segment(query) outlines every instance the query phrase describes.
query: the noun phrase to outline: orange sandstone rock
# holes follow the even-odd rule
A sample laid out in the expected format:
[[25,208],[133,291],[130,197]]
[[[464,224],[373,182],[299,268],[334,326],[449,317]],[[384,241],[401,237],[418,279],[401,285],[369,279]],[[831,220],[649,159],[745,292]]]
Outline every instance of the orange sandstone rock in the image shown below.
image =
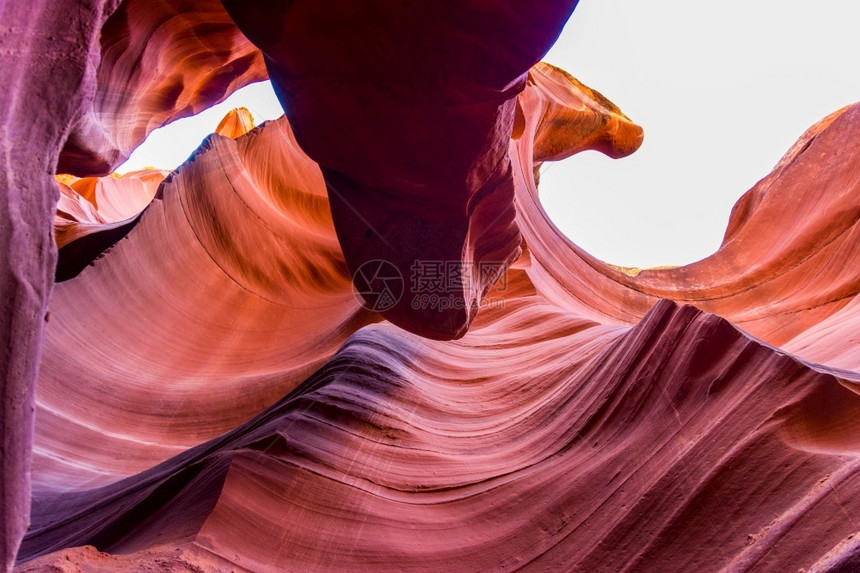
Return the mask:
[[[860,367],[856,335],[858,290],[855,266],[815,263],[854,257],[859,218],[839,219],[856,197],[856,154],[835,154],[860,131],[857,105],[805,136],[808,144],[754,188],[733,215],[734,238],[765,228],[776,238],[755,260],[796,270],[787,298],[771,299],[758,264],[739,265],[759,243],[728,240],[716,255],[688,267],[628,274],[589,257],[550,226],[537,201],[535,141],[559,158],[588,145],[619,154],[638,144],[642,132],[611,104],[550,66],[539,66],[519,99],[523,122],[510,141],[518,222],[529,250],[486,295],[501,304],[486,305],[460,341],[430,341],[358,310],[328,216],[321,174],[298,148],[285,119],[265,124],[234,141],[215,135],[171,178],[129,236],[72,281],[58,285],[40,386],[34,525],[21,553],[24,559],[63,549],[21,567],[47,565],[65,554],[85,564],[111,560],[120,571],[163,558],[213,570],[484,570],[497,568],[661,571],[851,567],[858,557],[851,520],[832,520],[833,509],[856,510]],[[793,230],[846,224],[834,241],[806,232],[803,249],[789,230],[766,224],[768,212],[795,214]],[[792,211],[796,193],[813,173],[820,208]],[[140,303],[117,294],[143,263],[151,282],[140,285]],[[845,304],[821,307],[809,303],[831,290],[847,295]],[[86,446],[98,435],[106,452],[124,451],[124,459],[112,459]],[[66,387],[73,371],[103,383]],[[751,210],[742,205],[763,188],[769,192]],[[112,414],[94,420],[89,405],[97,403]],[[131,411],[126,405],[133,395],[136,404],[171,404]],[[120,557],[67,548],[90,545]],[[721,311],[723,317],[660,296]],[[111,353],[111,344],[133,349],[132,354]],[[275,401],[255,417],[253,408],[237,409]],[[177,237],[159,250],[157,236]],[[112,319],[122,304],[125,322]],[[316,363],[303,362],[314,347]],[[337,321],[350,308],[350,322]]]
[[215,133],[235,139],[253,129],[255,125],[253,117],[248,108],[240,107],[232,110],[224,117],[216,128]]
[[[21,572],[58,568],[140,571],[149,568],[266,571],[702,570],[851,571],[860,568],[860,546],[851,516],[860,511],[860,273],[860,104],[848,106],[809,129],[771,172],[737,202],[720,250],[700,262],[674,269],[621,269],[601,263],[562,236],[541,210],[536,167],[588,149],[619,158],[640,146],[643,131],[606,98],[555,67],[536,63],[575,3],[468,2],[456,7],[389,2],[225,2],[257,51],[216,1],[121,3],[2,5],[0,83],[0,199],[0,291],[6,305],[0,329],[0,375],[3,379],[0,567],[10,569],[30,514],[32,522],[18,556]],[[289,116],[257,127],[241,110],[229,116],[180,169],[102,178],[52,177],[56,169],[79,175],[106,173],[153,128],[216,102],[240,86],[265,76],[264,58]],[[408,281],[413,263],[442,260],[473,272],[472,262],[494,262],[496,272],[472,277],[443,299]],[[361,287],[388,287],[393,275],[356,272],[377,258],[391,263],[404,282],[392,307],[376,308]],[[54,287],[51,220],[61,250]]]
[[218,0],[124,0],[103,26],[100,37],[100,56],[95,77],[95,93],[89,107],[73,127],[60,156],[56,171],[82,176],[107,175],[123,162],[151,131],[177,119],[198,113],[221,101],[238,88],[267,78],[262,55],[238,30]]

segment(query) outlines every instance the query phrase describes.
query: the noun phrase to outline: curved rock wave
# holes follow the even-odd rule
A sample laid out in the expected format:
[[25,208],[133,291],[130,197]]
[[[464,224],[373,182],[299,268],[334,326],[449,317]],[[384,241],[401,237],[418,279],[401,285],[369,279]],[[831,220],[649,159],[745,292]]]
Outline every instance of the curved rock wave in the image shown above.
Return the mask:
[[845,570],[860,560],[852,519],[860,480],[858,311],[858,260],[860,217],[856,151],[860,106],[848,107],[808,131],[777,167],[738,202],[719,252],[686,268],[634,271],[603,264],[572,244],[553,227],[538,203],[536,165],[588,148],[623,156],[641,143],[641,130],[602,96],[549,65],[533,67],[517,102],[509,146],[516,216],[525,252],[487,293],[470,329],[460,340],[442,342],[403,331],[358,304],[329,211],[323,171],[302,152],[285,117],[232,140],[213,134],[190,161],[166,179],[136,227],[91,266],[55,289],[39,388],[35,454],[33,524],[19,556],[23,561],[60,550],[21,566],[30,571],[68,557],[86,563],[108,559],[119,570],[164,557],[209,570],[480,570],[507,568],[598,571],[731,570]]
[[107,175],[125,160],[150,132],[177,119],[194,115],[222,101],[236,90],[246,85],[267,79],[262,54],[243,36],[218,0],[123,0],[101,28],[98,65],[95,75],[95,94],[88,107],[73,126],[57,162],[57,172],[85,176]]
[[137,222],[140,214],[156,195],[159,185],[167,175],[167,171],[148,169],[129,173],[123,176],[93,177],[79,178],[68,175],[57,176],[60,197],[54,219],[54,236],[59,251],[55,279],[60,282],[73,278],[111,246],[127,235]]
[[[772,171],[737,202],[720,250],[695,264],[673,269],[624,269],[602,263],[567,240],[547,219],[538,198],[539,166],[588,149],[621,158],[641,145],[642,131],[604,96],[540,60],[577,1],[436,3],[258,2],[105,0],[73,3],[0,4],[0,204],[0,285],[5,306],[0,356],[4,400],[0,468],[0,568],[10,569],[31,513],[31,526],[18,557],[20,569],[268,571],[293,570],[617,570],[851,571],[860,569],[857,525],[860,458],[860,273],[860,103],[836,112],[806,132]],[[104,177],[156,127],[216,104],[237,88],[270,75],[288,116],[254,129],[249,113],[234,111],[179,170]],[[440,275],[413,276],[416,263],[442,266]]]
[[[156,169],[144,169],[122,175],[114,174],[110,176],[80,178],[67,174],[56,176],[61,196],[54,221],[55,237],[58,248],[58,260],[55,281],[61,282],[75,277],[105,251],[127,235],[137,223],[142,212],[156,196],[160,184],[170,172]],[[215,133],[235,139],[254,129],[254,118],[246,108],[238,108],[228,112],[216,128]]]
[[[853,492],[860,481],[856,434],[860,398],[843,385],[860,383],[860,376],[803,363],[742,333],[723,318],[662,300],[633,328],[596,325],[527,296],[505,317],[472,331],[458,343],[431,342],[384,324],[361,328],[324,366],[278,403],[241,427],[136,476],[99,490],[63,495],[36,495],[33,526],[21,552],[25,557],[70,546],[93,545],[104,551],[126,554],[168,544],[252,571],[315,568],[322,570],[481,570],[512,567],[613,571],[629,567],[652,572],[693,567],[778,570],[786,564],[809,566],[854,533],[852,521],[828,519],[834,511],[856,512]],[[513,328],[533,342],[502,346]],[[777,496],[772,488],[774,475],[781,476]]]
[[[98,484],[144,469],[188,447],[236,427],[279,398],[321,365],[355,329],[376,319],[358,304],[334,233],[319,168],[299,151],[286,120],[281,118],[234,140],[214,133],[188,162],[166,178],[130,233],[95,259],[68,260],[66,264],[84,267],[83,273],[55,287],[37,393],[37,427],[34,445],[34,489],[72,488]],[[93,439],[104,444],[97,453],[92,450]],[[59,254],[79,243],[87,237],[67,244]],[[146,402],[171,409],[145,407]]]
[[[858,159],[853,142],[860,136],[860,105],[855,104],[838,111],[807,131],[773,171],[742,196],[732,211],[726,236],[717,252],[696,263],[672,269],[624,269],[601,263],[565,238],[553,225],[540,206],[532,170],[523,168],[518,174],[522,183],[518,188],[518,224],[531,254],[529,274],[539,292],[556,303],[599,320],[633,325],[657,299],[668,298],[724,316],[747,331],[775,345],[781,346],[852,303],[860,289],[860,278],[854,265],[842,262],[859,260],[860,180],[857,176]],[[522,166],[533,152],[526,136],[515,142]],[[543,104],[539,102],[530,107],[539,118]],[[533,97],[533,92],[525,90],[523,100]]]

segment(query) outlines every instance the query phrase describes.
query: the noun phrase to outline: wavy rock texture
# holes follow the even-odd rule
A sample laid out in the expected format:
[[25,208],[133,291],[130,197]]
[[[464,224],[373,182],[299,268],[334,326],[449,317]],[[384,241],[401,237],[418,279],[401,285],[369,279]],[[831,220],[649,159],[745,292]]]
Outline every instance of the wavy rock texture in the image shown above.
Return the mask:
[[139,570],[147,566],[210,571],[347,570],[478,571],[500,569],[601,571],[748,570],[852,571],[860,565],[854,516],[860,508],[860,379],[858,237],[860,105],[844,109],[809,130],[773,171],[738,201],[721,250],[705,260],[679,269],[634,271],[607,266],[578,249],[553,227],[539,205],[535,177],[539,164],[591,148],[617,157],[636,150],[642,131],[602,96],[550,65],[532,67],[517,105],[508,151],[524,254],[487,295],[469,332],[458,341],[435,341],[404,331],[359,307],[330,217],[322,172],[300,149],[284,117],[233,139],[213,134],[189,161],[166,179],[132,231],[73,279],[56,285],[38,389],[33,525],[20,554],[23,572],[69,563],[84,570]]
[[96,231],[86,227],[122,222],[141,213],[154,197],[160,184],[170,172],[154,169],[145,169],[120,176],[78,178],[66,175],[57,176],[60,197],[54,222],[56,244],[60,249],[86,235]]
[[[36,486],[50,488],[94,485],[133,473],[237,426],[283,395],[320,366],[369,316],[355,299],[328,212],[324,183],[318,167],[300,153],[285,118],[233,140],[216,134],[209,138],[191,160],[167,178],[128,236],[94,261],[91,253],[72,251],[67,264],[87,269],[74,280],[56,284],[39,385],[34,475]],[[135,406],[138,402],[168,405],[172,412]],[[105,447],[92,457],[92,441],[98,439]],[[114,320],[116,309],[122,308],[123,322]]]
[[[201,111],[243,85],[267,78],[261,54],[243,37],[217,0],[162,1],[140,0],[97,0],[89,2],[4,2],[0,7],[0,168],[0,296],[4,309],[0,332],[0,391],[3,397],[0,480],[0,567],[10,568],[27,523],[33,419],[33,390],[53,277],[70,278],[81,269],[58,267],[51,223],[59,196],[52,175],[58,172],[84,176],[110,173],[152,130],[175,119]],[[100,252],[110,241],[90,240],[86,253]],[[122,225],[113,230],[113,241],[123,235]]]
[[267,78],[262,55],[239,31],[218,0],[124,0],[101,29],[100,49],[94,97],[71,131],[60,156],[56,171],[81,176],[106,175],[123,162],[151,131],[177,119],[198,113],[221,101],[238,88]]
[[[126,236],[138,221],[141,213],[155,197],[160,184],[170,172],[161,170],[146,169],[121,175],[79,178],[66,174],[57,176],[60,196],[54,221],[55,238],[59,251],[56,280],[61,282],[72,278],[107,249]],[[234,139],[243,135],[254,128],[253,115],[245,108],[237,108],[229,112],[217,126],[215,133]]]
[[[717,253],[685,268],[645,270],[615,268],[590,257],[555,229],[538,203],[539,164],[590,149],[618,158],[637,150],[643,132],[606,98],[555,67],[537,62],[576,3],[470,2],[453,7],[381,2],[226,2],[228,11],[215,1],[123,2],[0,6],[0,158],[0,294],[6,305],[0,334],[3,416],[0,510],[2,567],[11,567],[30,512],[32,523],[18,555],[20,571],[546,570],[599,571],[860,571],[857,513],[860,508],[860,266],[860,104],[840,110],[808,130],[772,171],[738,202]],[[248,111],[234,110],[178,171],[139,171],[122,177],[52,177],[56,168],[80,176],[107,173],[155,127],[218,102],[241,85],[264,78],[263,57],[289,116],[256,128]],[[380,315],[363,308],[352,284],[354,271],[371,258],[389,260],[407,281],[400,299]],[[454,261],[470,279],[449,293],[426,292],[408,282],[414,261]],[[54,260],[51,220],[60,255],[48,318]],[[486,276],[473,270],[478,262],[494,263]]]
[[[657,270],[619,269],[601,263],[571,243],[558,232],[550,232],[553,226],[539,205],[532,169],[520,171],[523,193],[518,194],[518,224],[532,253],[530,275],[539,292],[555,303],[598,320],[622,323],[635,323],[658,298],[671,298],[726,317],[752,334],[780,346],[851,303],[860,288],[860,276],[847,261],[860,261],[858,246],[860,202],[856,146],[860,109],[855,105],[839,111],[810,129],[780,162],[774,170],[745,194],[734,207],[723,243],[714,255],[685,267]],[[520,165],[525,165],[531,151],[527,140],[519,147]],[[536,102],[530,124],[543,125],[540,103]],[[536,92],[526,90],[522,100],[537,100]]]
[[54,229],[55,241],[59,250],[55,280],[60,282],[77,276],[84,267],[104,251],[126,235],[137,222],[142,211],[153,199],[161,182],[169,172],[151,169],[129,173],[124,176],[118,176],[77,178],[69,175],[57,176],[60,197],[54,219]]

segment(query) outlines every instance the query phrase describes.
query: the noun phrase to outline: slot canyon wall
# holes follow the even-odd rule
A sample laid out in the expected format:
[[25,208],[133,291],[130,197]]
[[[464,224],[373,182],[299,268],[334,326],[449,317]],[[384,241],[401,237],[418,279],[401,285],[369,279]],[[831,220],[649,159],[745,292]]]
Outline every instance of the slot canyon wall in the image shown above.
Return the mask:
[[[540,165],[589,150],[620,158],[637,151],[644,132],[606,97],[541,59],[575,7],[576,1],[431,3],[290,1],[128,0],[119,2],[4,4],[0,8],[2,147],[0,230],[3,395],[2,482],[3,565],[18,571],[435,571],[540,570],[599,571],[860,571],[860,338],[860,104],[842,108],[808,129],[773,170],[737,201],[719,251],[695,264],[669,269],[623,269],[598,261],[564,237],[544,213],[538,195]],[[271,77],[286,115],[256,127],[247,109],[233,110],[179,169],[111,173],[153,129],[216,104],[241,86]]]

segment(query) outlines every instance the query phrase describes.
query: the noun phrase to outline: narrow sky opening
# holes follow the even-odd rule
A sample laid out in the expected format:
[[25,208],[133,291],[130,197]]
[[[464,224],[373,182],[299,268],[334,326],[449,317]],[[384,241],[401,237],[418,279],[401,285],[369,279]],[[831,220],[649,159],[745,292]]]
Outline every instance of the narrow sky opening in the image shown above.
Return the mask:
[[257,125],[267,120],[275,119],[283,115],[283,111],[275,95],[270,82],[266,81],[245,86],[233,93],[223,102],[205,110],[199,114],[178,120],[151,132],[147,138],[130,156],[127,161],[115,170],[119,173],[125,173],[148,167],[172,170],[182,164],[202,142],[205,137],[214,132],[222,118],[233,108],[246,107],[251,113]]

